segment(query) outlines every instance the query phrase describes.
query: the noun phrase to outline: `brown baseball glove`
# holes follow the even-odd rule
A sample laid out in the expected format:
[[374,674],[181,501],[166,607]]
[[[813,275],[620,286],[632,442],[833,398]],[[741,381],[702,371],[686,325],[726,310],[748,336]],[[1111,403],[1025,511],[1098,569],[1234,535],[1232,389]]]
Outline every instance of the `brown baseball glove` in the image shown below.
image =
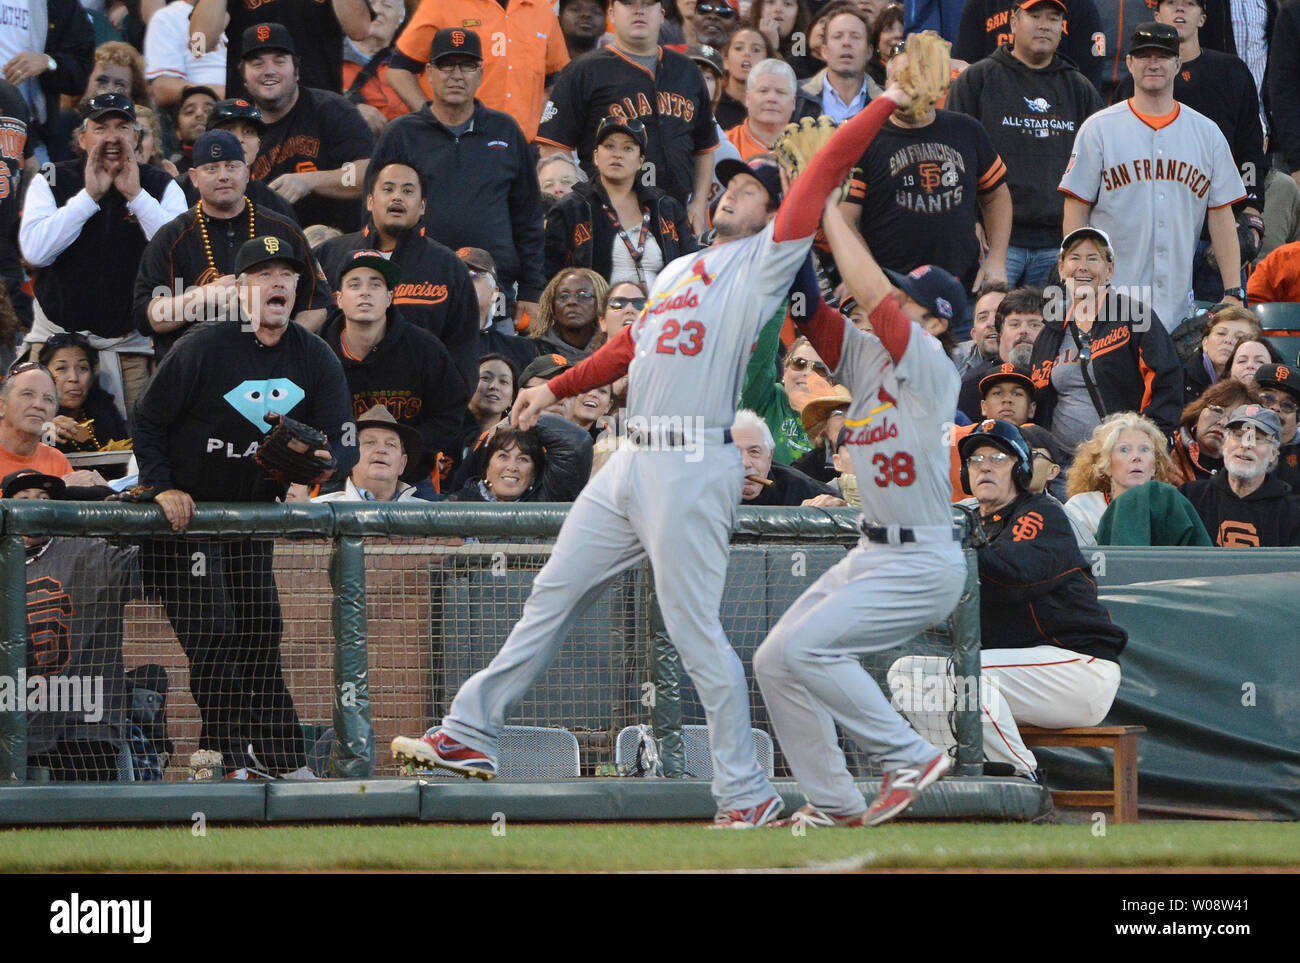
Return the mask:
[[912,100],[906,112],[910,116],[921,117],[944,95],[949,86],[951,73],[950,44],[934,31],[929,30],[910,34],[906,39],[905,51],[907,58],[903,68],[894,78]]
[[[822,115],[815,119],[806,116],[797,123],[792,123],[787,126],[774,145],[773,151],[780,165],[786,172],[792,183],[807,167],[812,157],[834,134],[838,124],[828,116]],[[847,179],[840,188],[839,201],[847,197],[849,183]]]

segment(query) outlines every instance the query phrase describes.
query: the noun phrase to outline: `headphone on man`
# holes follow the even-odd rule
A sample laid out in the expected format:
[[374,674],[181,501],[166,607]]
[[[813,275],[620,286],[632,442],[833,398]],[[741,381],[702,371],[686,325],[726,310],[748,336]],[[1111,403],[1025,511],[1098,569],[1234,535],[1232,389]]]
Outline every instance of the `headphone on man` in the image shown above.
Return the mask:
[[984,445],[991,445],[1000,449],[1013,457],[1012,480],[1019,492],[1028,491],[1033,475],[1031,451],[1019,429],[1009,422],[995,419],[985,419],[974,430],[959,441],[958,450],[960,461],[960,479],[963,491],[969,495],[971,491],[967,457],[977,448]]

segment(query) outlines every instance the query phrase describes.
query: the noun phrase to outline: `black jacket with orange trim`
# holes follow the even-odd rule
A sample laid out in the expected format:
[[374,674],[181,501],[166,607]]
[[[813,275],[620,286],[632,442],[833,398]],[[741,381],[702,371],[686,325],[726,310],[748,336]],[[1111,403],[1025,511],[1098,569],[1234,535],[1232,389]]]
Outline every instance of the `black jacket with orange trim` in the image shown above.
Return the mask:
[[[425,235],[422,227],[398,240],[390,258],[402,271],[393,302],[405,321],[434,335],[448,350],[466,386],[476,385],[478,380],[479,340],[479,311],[476,291],[465,265],[451,249]],[[332,290],[338,291],[340,273],[355,252],[375,248],[379,242],[373,219],[362,230],[325,241],[315,252]],[[341,319],[341,312],[333,305],[325,324],[332,325]]]
[[[1178,426],[1183,406],[1183,371],[1170,336],[1154,312],[1109,288],[1090,332],[1091,352],[1089,369],[1105,411],[1098,413],[1103,417],[1121,411],[1138,411],[1157,424],[1166,435],[1172,437]],[[1050,301],[1044,311],[1047,320],[1033,347],[1031,376],[1037,389],[1035,422],[1050,430],[1057,397],[1050,378],[1065,332],[1065,312],[1059,301]]]
[[977,550],[980,584],[982,648],[1024,648],[1048,644],[1079,653],[1116,662],[1127,641],[1127,633],[1113,622],[1098,598],[1097,589],[1061,505],[1047,495],[1022,493],[1010,506],[982,520],[989,542]]

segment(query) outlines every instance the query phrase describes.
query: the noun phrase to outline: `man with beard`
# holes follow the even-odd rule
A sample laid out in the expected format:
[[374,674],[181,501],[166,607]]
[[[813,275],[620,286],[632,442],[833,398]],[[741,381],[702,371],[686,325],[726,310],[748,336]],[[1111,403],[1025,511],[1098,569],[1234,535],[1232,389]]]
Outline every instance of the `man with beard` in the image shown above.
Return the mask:
[[1029,368],[1033,345],[1044,324],[1044,299],[1039,288],[1024,287],[1011,290],[998,305],[994,315],[994,329],[997,340],[997,357],[973,368],[963,377],[957,408],[974,422],[986,417],[981,410],[981,380],[1008,363],[1018,368]]
[[151,341],[135,331],[132,288],[142,253],[155,232],[187,208],[182,190],[165,171],[136,161],[134,150],[139,134],[133,102],[119,93],[95,95],[86,105],[76,140],[85,157],[54,164],[49,177],[34,178],[28,187],[18,239],[24,259],[35,268],[35,318],[27,343],[39,344],[63,330],[85,334],[99,354],[101,385],[116,397],[124,419],[147,380]]
[[560,0],[558,12],[559,21],[570,60],[576,59],[580,56],[595,49],[605,30],[604,7],[596,0]]
[[1196,509],[1216,545],[1224,547],[1277,547],[1300,546],[1300,503],[1285,483],[1271,474],[1278,462],[1282,425],[1277,413],[1258,405],[1240,405],[1229,418],[1223,446],[1224,469],[1208,479],[1191,481],[1182,486],[1181,491]]
[[[450,353],[465,384],[475,383],[479,355],[477,297],[468,270],[452,250],[427,236],[421,224],[426,208],[426,183],[415,163],[403,158],[393,158],[375,170],[364,204],[371,217],[364,229],[322,243],[317,254],[333,289],[341,286],[341,276],[358,250],[377,250],[397,267],[401,280],[393,290],[394,302],[405,321],[434,335]],[[334,310],[330,322],[338,321],[338,310]]]
[[360,250],[347,255],[339,270],[338,289],[335,297],[339,311],[321,334],[342,365],[351,398],[353,417],[362,418],[379,405],[388,410],[398,425],[419,433],[419,450],[406,446],[408,461],[400,474],[403,481],[419,487],[421,498],[434,494],[430,478],[438,453],[458,458],[463,415],[470,394],[450,355],[436,337],[404,321],[396,306],[395,292],[402,289],[399,263],[376,250]]
[[360,218],[356,201],[360,200],[374,140],[369,127],[354,105],[335,92],[302,86],[293,37],[283,25],[261,23],[245,30],[242,46],[242,74],[251,98],[260,108],[266,127],[259,155],[252,162],[252,178],[265,181],[296,208],[299,223],[308,226],[320,223],[346,230],[356,229]]
[[972,317],[971,340],[960,343],[951,354],[959,374],[962,378],[978,365],[997,359],[999,337],[995,325],[996,309],[1009,291],[1003,282],[990,282],[982,286],[977,296]]
[[696,7],[696,42],[721,50],[725,49],[729,40],[739,25],[739,5],[736,0],[698,0]]
[[153,337],[156,357],[161,358],[190,325],[230,317],[236,313],[236,281],[233,267],[239,247],[255,235],[277,237],[308,269],[297,278],[294,320],[311,330],[318,330],[325,320],[330,291],[322,271],[316,266],[304,235],[293,222],[252,202],[244,193],[249,171],[237,139],[227,131],[209,131],[200,136],[195,145],[195,163],[187,175],[201,195],[197,204],[163,227],[144,251],[135,281],[136,330]]

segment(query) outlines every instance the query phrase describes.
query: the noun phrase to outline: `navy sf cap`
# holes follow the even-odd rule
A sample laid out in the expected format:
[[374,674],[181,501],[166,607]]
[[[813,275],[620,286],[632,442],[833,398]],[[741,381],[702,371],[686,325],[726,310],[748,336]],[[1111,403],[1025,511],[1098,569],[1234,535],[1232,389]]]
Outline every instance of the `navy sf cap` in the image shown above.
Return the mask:
[[524,386],[533,378],[542,378],[548,380],[568,370],[573,366],[560,354],[545,354],[537,357],[526,366],[520,376],[518,384]]
[[340,286],[344,277],[353,270],[363,267],[371,268],[381,273],[385,280],[390,291],[399,283],[401,274],[399,266],[376,250],[362,250],[354,253],[344,264],[339,276]]
[[725,191],[732,179],[739,174],[747,174],[758,180],[775,202],[780,202],[783,196],[781,184],[780,169],[775,163],[759,160],[752,161],[748,164],[736,159],[727,159],[718,163],[715,168],[715,173]]
[[601,119],[598,125],[596,135],[596,146],[600,145],[606,138],[616,133],[623,133],[630,137],[640,146],[643,154],[647,148],[647,135],[644,124],[638,119],[630,119],[615,115],[610,115]]
[[1128,51],[1129,55],[1136,55],[1139,51],[1147,49],[1156,49],[1173,56],[1179,56],[1180,46],[1177,30],[1171,25],[1151,21],[1139,24],[1131,36]]
[[250,239],[241,246],[237,254],[234,271],[236,275],[244,273],[249,269],[269,261],[278,260],[291,264],[300,272],[306,271],[306,267],[296,255],[292,246],[286,240],[273,236],[262,236]]
[[97,120],[109,114],[116,113],[125,116],[134,123],[136,119],[135,107],[131,99],[124,95],[116,93],[102,93],[90,99],[82,108],[82,117],[88,120]]
[[260,110],[254,103],[242,98],[232,98],[220,101],[213,106],[209,114],[207,126],[210,131],[222,125],[242,120],[252,124],[260,134],[265,132],[266,125]]
[[1230,416],[1227,427],[1231,428],[1235,425],[1242,425],[1253,427],[1266,434],[1274,441],[1280,441],[1282,430],[1281,420],[1275,412],[1268,408],[1253,404],[1245,404],[1237,407]]
[[942,268],[932,265],[921,265],[905,275],[887,269],[883,271],[893,283],[934,315],[951,323],[965,314],[967,303],[964,287],[954,276]]
[[17,492],[33,488],[43,489],[54,500],[62,499],[65,493],[65,484],[60,478],[42,473],[32,468],[23,468],[10,473],[4,476],[0,492],[4,498],[12,498]]
[[1001,383],[1011,383],[1019,385],[1027,391],[1030,399],[1034,399],[1036,395],[1036,388],[1027,369],[1004,362],[1001,366],[980,379],[978,386],[981,396],[985,395],[995,385]]
[[435,64],[446,56],[461,56],[482,62],[481,42],[477,33],[472,30],[464,28],[444,28],[437,31],[432,42],[429,62]]
[[227,130],[207,130],[197,138],[193,147],[192,162],[194,167],[210,163],[234,160],[244,162],[245,158],[242,146],[237,138]]
[[685,55],[698,64],[709,67],[720,77],[725,76],[725,70],[721,54],[716,48],[705,44],[693,44],[686,48]]
[[282,23],[262,23],[250,26],[243,31],[241,42],[241,59],[246,60],[265,50],[273,50],[296,54],[296,50],[291,33]]

